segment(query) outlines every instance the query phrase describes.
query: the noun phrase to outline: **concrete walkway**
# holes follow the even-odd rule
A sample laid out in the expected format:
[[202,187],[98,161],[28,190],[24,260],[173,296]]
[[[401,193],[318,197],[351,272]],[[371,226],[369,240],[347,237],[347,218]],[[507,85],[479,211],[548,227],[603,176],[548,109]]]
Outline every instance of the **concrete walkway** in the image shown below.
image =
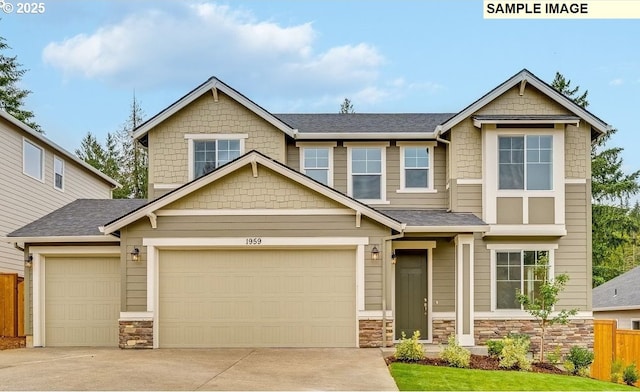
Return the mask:
[[387,368],[380,350],[376,349],[192,349],[129,350],[92,348],[37,348],[0,351],[0,390],[237,390],[398,390]]

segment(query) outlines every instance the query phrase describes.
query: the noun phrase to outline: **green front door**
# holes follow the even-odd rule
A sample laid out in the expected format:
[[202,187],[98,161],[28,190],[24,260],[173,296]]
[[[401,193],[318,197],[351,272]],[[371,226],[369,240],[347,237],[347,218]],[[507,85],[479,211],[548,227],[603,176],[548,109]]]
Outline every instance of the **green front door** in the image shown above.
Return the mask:
[[400,339],[403,331],[407,337],[411,337],[416,330],[420,331],[421,339],[427,339],[428,335],[427,314],[428,314],[427,299],[427,250],[396,250],[397,259],[395,275],[395,286],[396,296],[395,300],[396,320],[396,339]]

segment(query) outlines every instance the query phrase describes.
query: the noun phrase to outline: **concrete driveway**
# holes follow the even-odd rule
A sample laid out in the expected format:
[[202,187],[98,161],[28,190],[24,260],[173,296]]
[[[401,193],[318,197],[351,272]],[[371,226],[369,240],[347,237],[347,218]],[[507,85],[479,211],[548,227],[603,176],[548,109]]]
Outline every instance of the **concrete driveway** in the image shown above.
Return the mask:
[[376,349],[192,349],[128,350],[98,348],[37,348],[0,351],[0,390],[398,390],[387,368],[380,350]]

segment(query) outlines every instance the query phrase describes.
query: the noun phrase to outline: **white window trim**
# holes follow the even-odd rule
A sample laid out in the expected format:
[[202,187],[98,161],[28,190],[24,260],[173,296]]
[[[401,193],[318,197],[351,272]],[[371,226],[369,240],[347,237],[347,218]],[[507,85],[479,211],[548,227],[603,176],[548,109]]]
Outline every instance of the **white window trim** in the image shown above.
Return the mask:
[[304,165],[304,153],[305,149],[313,149],[324,148],[328,149],[328,172],[327,176],[328,180],[328,186],[333,187],[334,185],[334,167],[333,150],[337,145],[336,141],[332,143],[296,143],[296,145],[299,149],[300,172],[306,175],[306,168]]
[[[523,197],[523,203],[527,203],[529,197],[554,197],[555,225],[565,225],[565,154],[564,129],[487,129],[483,129],[482,135],[483,151],[483,179],[485,180],[483,188],[483,220],[491,225],[496,225],[497,219],[497,208],[496,197]],[[525,135],[553,135],[553,151],[552,174],[553,172],[552,190],[498,190],[499,159],[498,152],[498,136],[521,136]],[[523,204],[523,224],[528,224],[528,208]]]
[[[23,173],[24,174],[29,177],[37,180],[43,183],[45,182],[45,150],[37,144],[24,137],[23,138],[23,149],[22,153]],[[41,178],[36,177],[26,172],[26,155],[25,151],[26,143],[28,143],[32,146],[40,150],[41,152]]]
[[491,293],[491,311],[500,314],[505,314],[505,316],[525,316],[529,314],[523,309],[497,309],[497,282],[496,269],[497,265],[496,256],[496,252],[511,252],[534,251],[545,251],[549,252],[549,276],[556,278],[555,277],[555,252],[558,248],[558,244],[554,244],[550,243],[546,244],[526,244],[522,243],[518,244],[514,243],[515,244],[488,244],[486,249],[490,250],[490,271]]
[[[55,155],[54,154],[53,161],[53,185],[54,189],[64,192],[65,188],[66,178],[66,168],[65,161],[61,158]],[[62,178],[62,186],[57,188],[56,183],[56,161],[60,161],[62,170],[61,174]]]
[[381,152],[381,199],[358,199],[358,201],[367,204],[391,204],[387,199],[386,193],[386,170],[387,172],[386,164],[386,148],[389,147],[389,143],[356,143],[346,142],[343,144],[347,149],[347,195],[353,198],[352,169],[352,152],[353,148],[380,148]]
[[188,160],[187,164],[188,166],[188,181],[192,181],[194,178],[194,140],[240,140],[240,156],[244,155],[245,151],[245,140],[248,138],[248,134],[204,134],[185,134],[184,137],[188,143]]
[[[434,151],[435,143],[421,143],[399,142],[395,144],[400,147],[400,189],[396,190],[397,193],[437,193],[434,184]],[[424,188],[406,188],[406,178],[405,155],[406,148],[413,148],[415,147],[424,147],[428,149],[429,161],[427,171],[428,169],[428,184],[431,186]]]

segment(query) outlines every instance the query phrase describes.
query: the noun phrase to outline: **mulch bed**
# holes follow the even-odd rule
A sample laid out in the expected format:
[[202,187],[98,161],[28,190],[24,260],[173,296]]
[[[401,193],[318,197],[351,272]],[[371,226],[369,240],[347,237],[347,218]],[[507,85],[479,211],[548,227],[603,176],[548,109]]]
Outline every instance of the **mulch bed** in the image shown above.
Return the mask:
[[[480,355],[473,355],[472,353],[470,363],[470,369],[487,370],[518,370],[516,369],[507,369],[499,367],[499,360],[496,358]],[[556,374],[567,375],[569,373],[556,367],[552,364],[546,363],[533,362],[531,371],[538,373]],[[439,358],[426,358],[424,359],[413,363],[427,365],[448,367],[449,365],[443,360]],[[387,364],[398,362],[394,356],[386,357]]]
[[26,341],[25,337],[6,337],[0,336],[0,350],[13,349],[22,348],[26,347]]

